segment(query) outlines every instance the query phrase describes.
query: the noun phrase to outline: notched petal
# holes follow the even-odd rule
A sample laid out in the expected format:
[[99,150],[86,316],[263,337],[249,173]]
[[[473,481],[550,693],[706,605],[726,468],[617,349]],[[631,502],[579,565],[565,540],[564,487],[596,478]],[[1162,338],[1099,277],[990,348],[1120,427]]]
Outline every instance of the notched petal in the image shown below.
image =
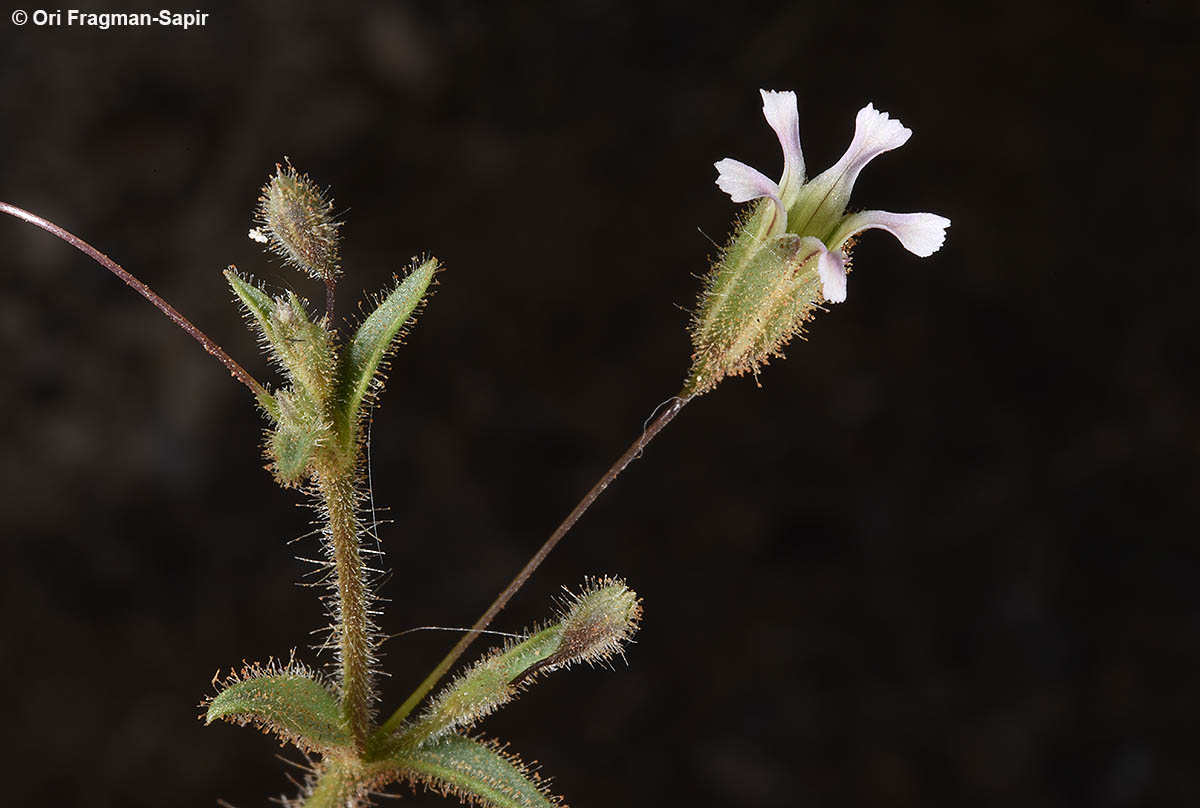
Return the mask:
[[797,100],[794,91],[775,91],[759,90],[763,100],[763,115],[778,137],[784,156],[784,171],[779,184],[785,205],[790,201],[788,197],[802,185],[805,179],[805,165],[800,141]]
[[736,202],[744,202],[762,198],[770,199],[773,203],[771,220],[765,223],[764,237],[777,236],[785,232],[787,219],[786,209],[779,195],[779,187],[759,171],[737,160],[726,158],[714,164],[720,174],[715,183]]
[[853,166],[857,164],[859,168],[878,155],[902,146],[912,136],[912,131],[904,126],[897,120],[889,117],[888,113],[876,110],[871,103],[857,113],[855,134],[851,145],[843,159]]
[[850,237],[867,229],[881,229],[894,235],[908,251],[920,257],[928,257],[938,250],[944,242],[946,229],[951,225],[949,218],[930,213],[892,213],[887,211],[873,210],[860,212],[847,217],[839,226],[837,235],[831,243],[838,246]]
[[739,161],[730,158],[726,158],[714,164],[719,173],[716,183],[721,190],[729,195],[733,202],[740,203],[763,197],[778,198],[779,188],[777,184],[757,170]]
[[816,177],[801,189],[797,204],[790,210],[789,231],[801,234],[812,234],[824,239],[829,235],[845,212],[859,173],[872,159],[905,143],[913,133],[886,113],[875,110],[871,103],[857,113],[855,133],[850,146],[837,163]]

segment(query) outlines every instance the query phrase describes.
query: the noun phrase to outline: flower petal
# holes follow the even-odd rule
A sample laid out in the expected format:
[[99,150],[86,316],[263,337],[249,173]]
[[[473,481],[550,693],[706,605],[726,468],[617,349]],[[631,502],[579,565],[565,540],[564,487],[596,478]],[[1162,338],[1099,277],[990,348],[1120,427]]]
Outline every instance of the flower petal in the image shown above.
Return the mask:
[[855,134],[851,144],[844,155],[830,171],[841,170],[847,177],[844,181],[852,185],[862,167],[879,155],[903,145],[912,136],[912,131],[884,112],[878,111],[870,103],[857,113]]
[[759,198],[770,198],[774,203],[774,214],[767,228],[766,235],[779,235],[786,231],[787,214],[779,195],[779,188],[774,182],[752,167],[733,159],[726,158],[714,164],[719,173],[716,183],[721,190],[728,194],[734,202],[744,202]]
[[714,164],[719,173],[716,183],[721,190],[728,194],[734,203],[740,203],[763,197],[778,197],[779,191],[778,185],[756,169],[736,160],[726,158]]
[[797,100],[794,91],[775,91],[759,90],[763,100],[763,115],[778,137],[784,156],[784,170],[779,183],[781,198],[785,206],[792,202],[805,180],[805,165],[800,141]]
[[821,280],[823,293],[828,302],[835,303],[845,302],[846,297],[847,279],[844,254],[837,250],[830,251],[826,249],[821,254],[818,260],[818,274]]
[[[846,285],[845,254],[839,250],[829,250],[821,240],[810,236],[800,238],[799,242],[804,255],[803,261],[806,265],[815,257],[817,261],[817,272],[822,284],[822,293],[828,302],[839,303],[846,299]],[[796,238],[790,234],[784,238]]]
[[894,235],[908,251],[920,257],[928,257],[941,248],[945,238],[945,231],[951,224],[950,219],[931,213],[893,213],[885,211],[872,210],[857,213],[846,217],[839,225],[836,233],[830,241],[837,248],[853,235],[868,229],[882,229]]
[[911,136],[912,132],[886,113],[875,110],[871,103],[857,113],[855,134],[849,147],[836,164],[813,179],[803,190],[803,202],[794,209],[789,230],[799,233],[810,233],[824,238],[844,212],[849,201],[854,184],[863,167],[878,155],[902,146]]

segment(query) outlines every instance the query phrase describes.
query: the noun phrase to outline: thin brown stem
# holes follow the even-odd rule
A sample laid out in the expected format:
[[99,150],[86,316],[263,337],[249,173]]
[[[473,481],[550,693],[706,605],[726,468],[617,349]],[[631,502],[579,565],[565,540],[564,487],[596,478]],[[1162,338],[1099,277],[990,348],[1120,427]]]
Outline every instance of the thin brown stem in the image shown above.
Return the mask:
[[55,224],[23,209],[0,201],[0,211],[32,224],[54,235],[84,253],[118,277],[144,297],[176,324],[200,343],[205,350],[216,358],[228,369],[232,376],[247,386],[261,403],[270,399],[270,394],[255,378],[227,354],[222,348],[151,289],[107,256],[85,241]]
[[599,496],[643,450],[663,428],[667,426],[691,399],[691,397],[674,397],[668,406],[643,432],[587,493],[517,575],[501,593],[470,630],[466,632],[446,656],[380,729],[376,737],[382,738],[393,732],[449,670],[477,637],[491,622]]

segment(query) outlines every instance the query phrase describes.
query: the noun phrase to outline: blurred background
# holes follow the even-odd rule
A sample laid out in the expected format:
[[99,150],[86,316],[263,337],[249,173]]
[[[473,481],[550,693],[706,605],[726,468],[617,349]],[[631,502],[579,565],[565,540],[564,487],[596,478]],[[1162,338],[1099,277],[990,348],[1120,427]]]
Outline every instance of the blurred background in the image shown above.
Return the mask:
[[[447,265],[436,294],[396,360],[372,430],[371,469],[388,569],[383,629],[469,625],[684,378],[690,355],[686,311],[736,209],[714,185],[713,161],[730,155],[778,176],[779,146],[761,116],[758,88],[796,89],[810,173],[831,165],[850,142],[855,112],[870,101],[914,129],[913,139],[863,172],[853,205],[952,217],[946,248],[922,261],[879,232],[861,239],[846,304],[834,307],[758,379],[736,379],[690,406],[593,508],[493,627],[514,632],[544,616],[557,589],[595,573],[621,573],[645,597],[645,625],[623,666],[553,675],[482,727],[542,765],[572,805],[909,806],[1138,806],[1198,804],[1200,601],[1196,594],[1200,427],[1196,345],[1200,10],[1184,0],[1127,0],[1113,4],[769,3],[706,9],[694,3],[274,3],[216,7],[202,29],[94,29],[0,25],[0,198],[42,214],[91,241],[161,293],[263,380],[274,380],[219,274],[228,264],[319,301],[321,292],[245,238],[260,185],[284,155],[328,187],[345,217],[340,315],[427,251]],[[259,449],[263,424],[245,390],[185,335],[114,278],[50,235],[10,218],[0,222],[0,434],[1,648],[8,805],[253,806],[291,788],[271,737],[195,719],[215,670],[290,651],[316,665],[310,632],[324,624],[317,591],[299,586],[317,549],[303,498],[273,486]],[[398,704],[457,638],[420,631],[385,644],[385,704]],[[411,805],[446,804],[399,786]]]

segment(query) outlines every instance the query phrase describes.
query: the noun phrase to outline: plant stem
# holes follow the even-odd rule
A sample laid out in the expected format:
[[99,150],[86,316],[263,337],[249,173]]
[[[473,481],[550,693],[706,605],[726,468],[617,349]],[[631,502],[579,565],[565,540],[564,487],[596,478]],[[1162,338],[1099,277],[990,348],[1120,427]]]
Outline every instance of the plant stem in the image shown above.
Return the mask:
[[355,506],[356,499],[353,467],[343,468],[330,463],[319,465],[317,471],[318,483],[326,510],[329,550],[335,566],[338,609],[334,628],[339,651],[343,715],[360,753],[365,752],[370,723],[370,707],[373,696],[371,672],[374,655],[364,568],[359,548],[359,534]]
[[336,330],[334,324],[335,299],[336,279],[331,277],[325,279],[326,299],[326,312],[327,328],[332,331]]
[[52,222],[11,204],[0,202],[0,211],[32,224],[54,235],[87,255],[111,272],[144,297],[175,323],[200,343],[207,352],[219,360],[229,371],[233,377],[244,383],[264,406],[272,398],[265,388],[210,338],[146,285],[90,244]]
[[642,451],[675,417],[692,397],[675,397],[670,404],[644,431],[587,493],[486,611],[401,706],[378,731],[377,737],[382,738],[395,731],[419,703],[449,670],[475,639],[491,622],[540,565],[559,542],[600,495]]
[[356,792],[354,778],[337,763],[333,763],[321,775],[312,792],[304,802],[304,808],[344,808],[348,801]]

